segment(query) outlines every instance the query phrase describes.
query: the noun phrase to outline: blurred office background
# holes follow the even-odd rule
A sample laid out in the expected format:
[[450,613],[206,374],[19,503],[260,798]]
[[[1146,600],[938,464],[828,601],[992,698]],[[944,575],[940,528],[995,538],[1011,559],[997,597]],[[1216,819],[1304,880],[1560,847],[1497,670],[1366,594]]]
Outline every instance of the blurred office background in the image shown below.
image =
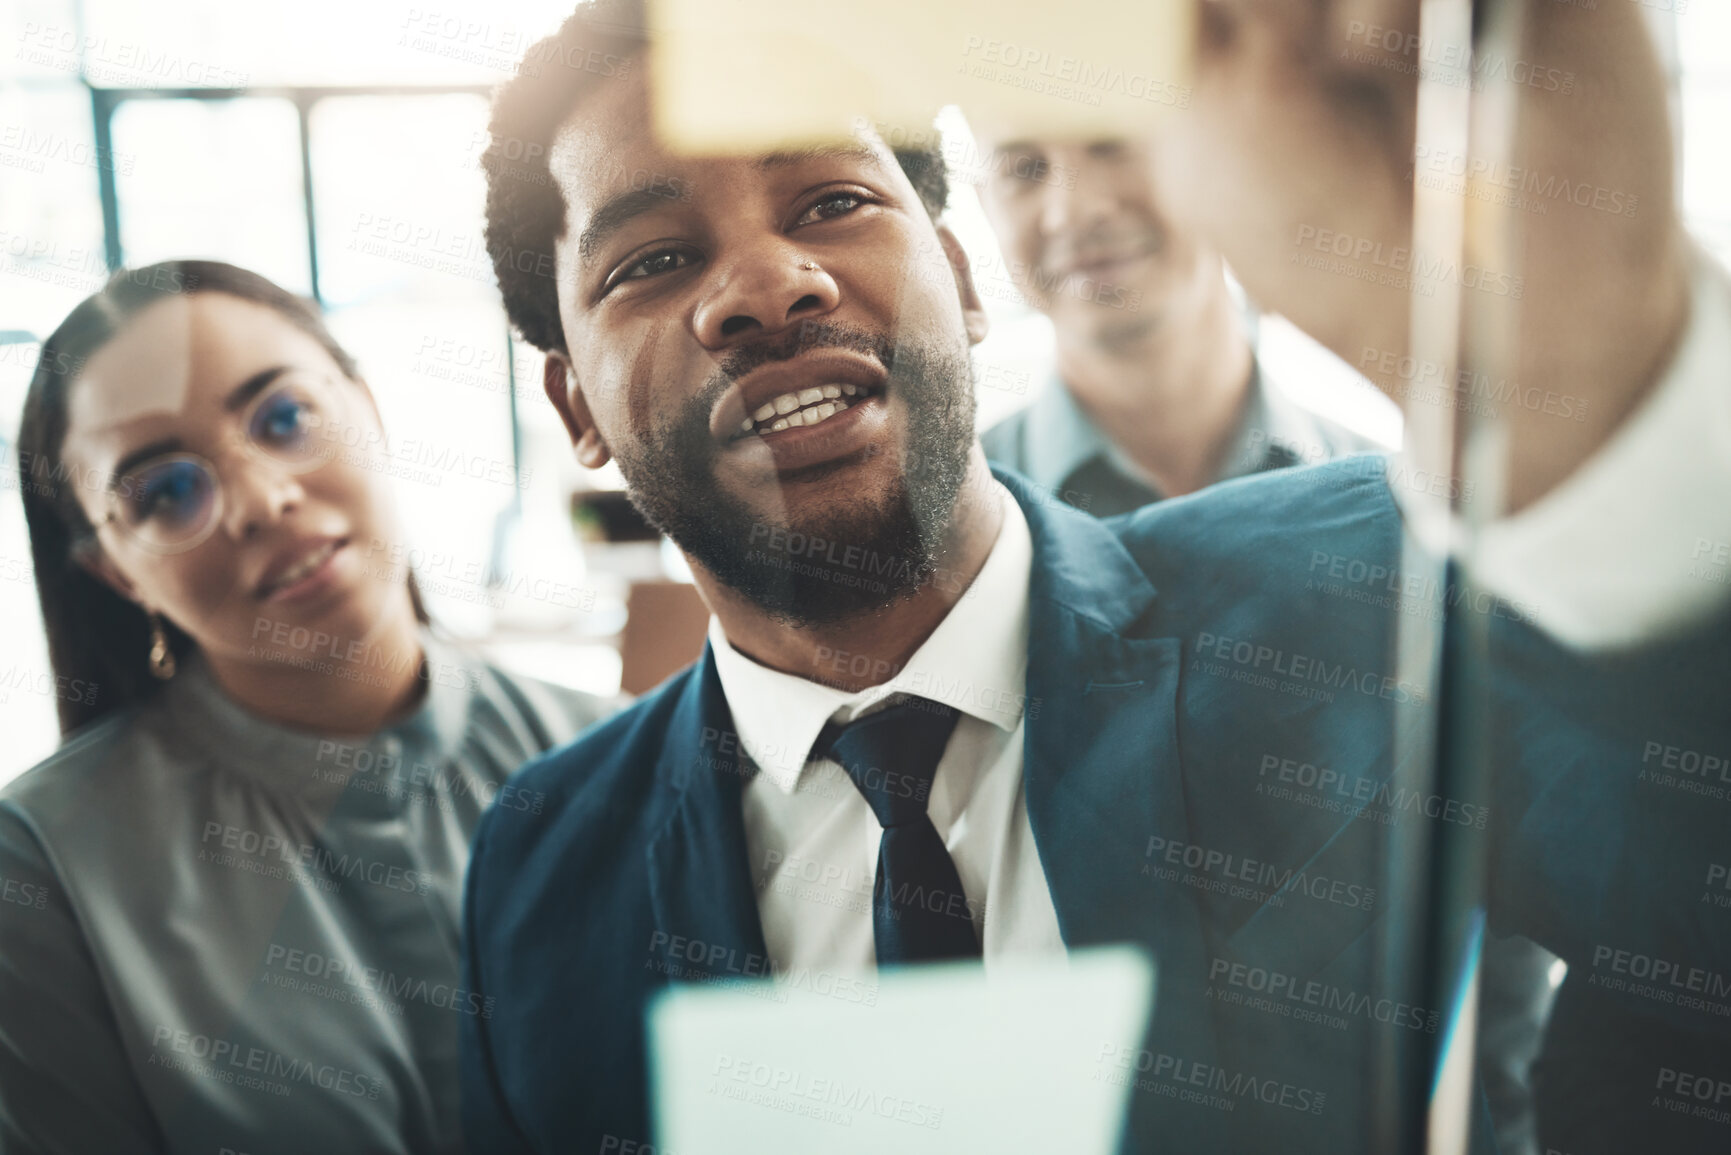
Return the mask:
[[[243,6],[212,0],[15,0],[0,11],[0,520],[0,783],[55,747],[54,705],[16,482],[13,437],[40,340],[115,267],[178,257],[216,257],[253,268],[322,304],[338,337],[358,359],[400,452],[420,463],[398,479],[400,507],[433,615],[453,632],[482,641],[506,665],[589,690],[641,689],[681,658],[701,622],[674,551],[633,531],[615,470],[583,471],[540,391],[540,353],[510,337],[481,237],[487,93],[511,74],[527,47],[567,15],[571,0],[467,0],[435,6],[341,0],[260,0]],[[1680,194],[1694,230],[1723,259],[1731,261],[1731,155],[1721,145],[1731,117],[1731,7],[1712,0],[1598,0],[1645,4],[1670,61],[1681,137]],[[958,173],[950,217],[976,265],[998,279],[986,296],[995,331],[978,352],[982,427],[1026,404],[1049,382],[1050,325],[1015,298],[966,173]],[[1390,444],[1399,442],[1399,413],[1381,395],[1278,318],[1260,318],[1257,343],[1271,378],[1302,402]],[[966,132],[952,111],[941,122],[947,133]]]

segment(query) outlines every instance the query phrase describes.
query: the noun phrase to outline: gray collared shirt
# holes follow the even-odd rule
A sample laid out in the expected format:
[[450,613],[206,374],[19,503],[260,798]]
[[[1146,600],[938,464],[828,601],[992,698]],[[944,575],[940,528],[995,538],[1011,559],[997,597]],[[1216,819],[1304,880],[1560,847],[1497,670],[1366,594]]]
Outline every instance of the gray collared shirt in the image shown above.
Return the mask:
[[510,807],[531,818],[543,801],[505,782],[518,765],[601,717],[611,703],[512,675],[427,634],[424,703],[406,721],[365,739],[331,739],[262,721],[228,699],[196,656],[149,702],[92,726],[0,794],[0,1151],[166,1154],[443,1153],[459,1151],[457,1017],[491,1010],[460,987],[460,893],[474,827],[487,806]]
[[[1149,478],[1128,459],[1084,411],[1062,381],[1055,378],[1032,404],[982,433],[981,440],[989,460],[1020,472],[1064,501],[1097,516],[1107,517],[1132,511],[1164,497]],[[1249,395],[1230,444],[1221,459],[1215,483],[1283,467],[1321,462],[1352,453],[1384,451],[1386,447],[1339,424],[1304,409],[1264,382],[1260,364],[1253,361]]]

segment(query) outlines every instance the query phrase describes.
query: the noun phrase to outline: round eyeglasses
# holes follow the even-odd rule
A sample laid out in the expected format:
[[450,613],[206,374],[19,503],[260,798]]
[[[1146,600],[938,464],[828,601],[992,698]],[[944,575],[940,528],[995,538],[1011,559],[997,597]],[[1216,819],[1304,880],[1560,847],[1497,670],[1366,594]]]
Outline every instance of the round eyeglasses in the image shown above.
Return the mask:
[[[104,523],[148,551],[170,554],[189,550],[207,539],[220,522],[224,505],[222,479],[213,462],[195,452],[168,452],[132,465],[117,476],[106,491]],[[243,409],[235,439],[253,460],[297,475],[313,471],[337,456],[360,451],[360,436],[350,436],[343,394],[333,380],[291,372],[280,375]]]

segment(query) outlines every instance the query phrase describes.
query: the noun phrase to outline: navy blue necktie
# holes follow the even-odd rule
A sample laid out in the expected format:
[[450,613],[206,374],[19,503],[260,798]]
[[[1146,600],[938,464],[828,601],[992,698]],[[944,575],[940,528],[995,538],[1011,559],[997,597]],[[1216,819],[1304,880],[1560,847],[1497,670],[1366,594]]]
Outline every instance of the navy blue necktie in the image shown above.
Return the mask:
[[872,904],[876,956],[879,966],[982,956],[957,868],[926,812],[935,770],[959,716],[953,707],[914,697],[845,725],[827,724],[813,747],[812,757],[833,759],[845,769],[883,827]]

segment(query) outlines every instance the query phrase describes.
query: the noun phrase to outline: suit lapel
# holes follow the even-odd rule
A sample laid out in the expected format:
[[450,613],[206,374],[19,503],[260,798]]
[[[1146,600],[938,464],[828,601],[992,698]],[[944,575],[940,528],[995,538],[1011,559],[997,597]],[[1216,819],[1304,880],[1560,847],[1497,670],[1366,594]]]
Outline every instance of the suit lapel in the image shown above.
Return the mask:
[[670,725],[657,775],[679,793],[668,820],[647,848],[650,892],[657,930],[666,935],[662,972],[673,978],[689,980],[768,977],[769,964],[749,868],[742,800],[744,781],[755,770],[741,752],[713,659],[707,647]]
[[[1125,1059],[1135,1071],[1162,1071],[1136,1083],[1188,1078],[1216,1069],[1222,1049],[1212,1004],[1204,995],[1210,949],[1195,891],[1157,871],[1156,840],[1188,842],[1190,822],[1176,724],[1183,645],[1151,628],[1156,591],[1110,527],[1068,509],[1049,509],[1014,475],[999,475],[1024,507],[1035,546],[1031,578],[1024,787],[1029,819],[1064,942],[1069,949],[1130,940],[1151,953],[1156,963],[1155,1010],[1136,1055]],[[1231,1116],[1139,1090],[1130,1100],[1124,1150],[1216,1151],[1233,1149]]]
[[1186,821],[1175,731],[1175,696],[1179,658],[1176,638],[1128,639],[1103,634],[1093,622],[1056,612],[1031,638],[1027,701],[1040,712],[1025,727],[1024,776],[1029,816],[1066,943],[1072,946],[1123,939],[1127,934],[1152,942],[1169,922],[1162,897],[1170,888],[1152,887],[1142,873],[1150,836],[1183,840]]
[[1148,1045],[1165,1047],[1186,1062],[1212,1062],[1215,1050],[1209,1007],[1200,997],[1209,949],[1193,892],[1154,873],[1153,839],[1184,842],[1189,827],[1177,731],[1177,702],[1182,646],[1176,637],[1146,636],[1156,591],[1110,527],[1080,513],[1047,507],[1019,478],[999,475],[1022,505],[1034,541],[1023,775],[1029,819],[1064,941],[1069,948],[1132,940],[1154,953],[1158,970],[1155,1027]]

